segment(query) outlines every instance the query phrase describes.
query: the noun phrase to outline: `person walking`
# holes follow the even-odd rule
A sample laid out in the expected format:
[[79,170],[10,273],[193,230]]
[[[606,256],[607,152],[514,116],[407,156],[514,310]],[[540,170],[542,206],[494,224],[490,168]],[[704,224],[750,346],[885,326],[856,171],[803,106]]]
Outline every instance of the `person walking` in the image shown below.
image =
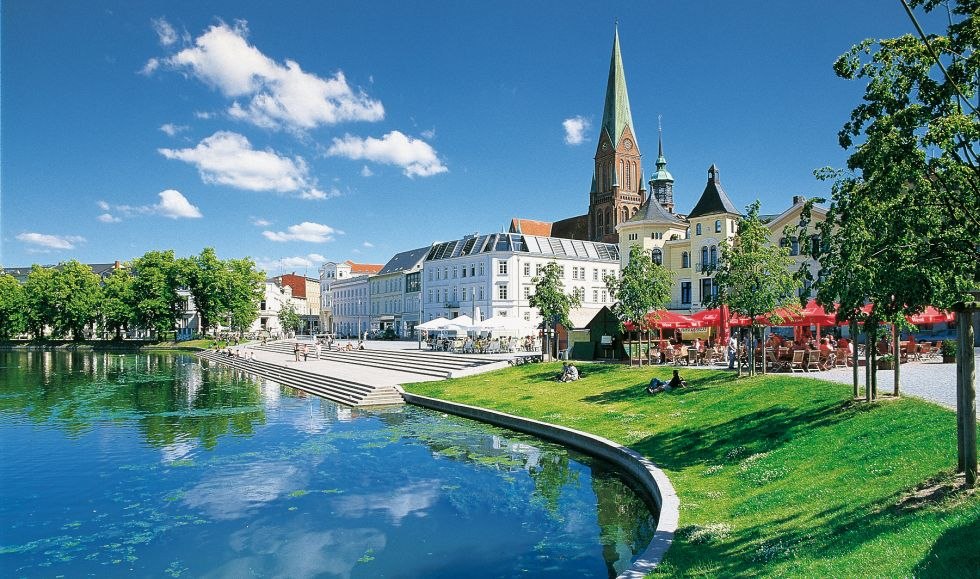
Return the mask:
[[727,347],[727,353],[729,365],[729,369],[733,369],[736,367],[734,365],[737,357],[738,343],[737,337],[734,332],[730,336]]
[[318,339],[315,343],[314,351],[316,359],[320,361],[321,355],[321,343]]

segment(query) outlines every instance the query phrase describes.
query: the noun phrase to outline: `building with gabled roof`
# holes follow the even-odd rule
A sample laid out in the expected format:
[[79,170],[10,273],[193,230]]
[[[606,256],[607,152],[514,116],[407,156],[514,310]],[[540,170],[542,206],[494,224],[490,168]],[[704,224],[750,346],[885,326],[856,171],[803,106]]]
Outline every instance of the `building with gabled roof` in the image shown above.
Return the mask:
[[423,262],[431,247],[427,246],[402,252],[393,256],[375,276],[370,277],[371,316],[370,329],[381,332],[390,329],[399,337],[414,336],[415,327],[421,320],[421,274]]

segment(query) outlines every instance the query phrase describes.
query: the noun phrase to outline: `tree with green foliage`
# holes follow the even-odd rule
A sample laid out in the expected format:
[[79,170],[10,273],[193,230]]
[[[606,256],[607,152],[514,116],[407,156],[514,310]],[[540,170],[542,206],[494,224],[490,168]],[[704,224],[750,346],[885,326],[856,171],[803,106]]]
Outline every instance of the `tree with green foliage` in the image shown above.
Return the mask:
[[95,274],[90,266],[73,259],[60,264],[56,270],[53,279],[55,314],[52,328],[56,336],[70,336],[74,340],[85,340],[85,327],[94,328],[99,316],[99,309],[102,298],[101,279]]
[[800,286],[799,274],[792,272],[794,263],[787,247],[772,243],[769,229],[759,217],[760,202],[756,201],[747,207],[747,215],[741,218],[734,238],[721,244],[718,263],[710,268],[717,291],[704,305],[709,308],[727,305],[732,312],[748,317],[751,321],[751,340],[748,348],[749,374],[755,375],[755,340],[767,322],[778,325],[782,320],[777,311],[781,308],[799,307],[799,299],[796,292]]
[[24,284],[25,323],[28,332],[34,340],[44,340],[46,329],[53,327],[56,314],[56,298],[54,281],[55,273],[54,269],[34,264]]
[[284,331],[294,333],[298,331],[302,325],[302,321],[295,308],[292,303],[284,303],[278,314],[280,324]]
[[158,336],[174,330],[181,311],[181,304],[185,300],[177,293],[181,283],[181,272],[172,250],[165,251],[149,251],[133,261],[134,320],[139,327],[155,330]]
[[249,257],[238,259],[230,259],[225,262],[227,270],[226,309],[232,327],[240,331],[247,329],[259,317],[259,307],[264,294],[263,284],[265,277],[263,272],[257,270],[255,262]]
[[[628,262],[619,277],[609,276],[605,281],[608,291],[615,301],[612,310],[619,320],[621,330],[625,330],[625,323],[630,324],[639,331],[646,334],[649,348],[650,329],[655,325],[656,320],[651,320],[649,314],[664,309],[670,301],[673,281],[673,274],[666,268],[654,262],[650,253],[646,252],[640,243],[630,246]],[[634,359],[632,341],[628,353],[631,365]]]
[[[969,298],[967,292],[980,287],[980,123],[980,60],[975,50],[980,40],[980,0],[901,0],[917,34],[859,43],[835,62],[834,69],[841,78],[866,82],[864,96],[839,134],[840,145],[851,152],[846,171],[830,175],[835,179],[831,209],[825,222],[817,227],[824,237],[846,236],[815,252],[827,269],[819,282],[822,300],[845,299],[853,302],[853,287],[839,267],[860,262],[861,286],[869,288],[866,297],[873,305],[867,322],[869,347],[873,344],[878,322],[921,311],[928,305],[946,309]],[[915,9],[930,13],[938,7],[946,8],[948,24],[944,35],[926,34],[919,25]],[[867,243],[852,255],[858,237],[864,237]],[[869,386],[874,393],[874,371],[869,371]],[[847,316],[853,304],[840,305]],[[874,368],[874,347],[867,364]]]
[[114,270],[103,281],[100,310],[103,328],[108,332],[115,334],[115,339],[122,339],[122,332],[127,329],[134,318],[134,307],[135,297],[133,293],[133,277],[127,269],[119,268]]
[[223,315],[227,310],[227,299],[231,284],[228,278],[229,273],[226,264],[218,258],[214,249],[206,246],[199,255],[180,259],[178,261],[184,281],[194,300],[194,304],[201,321],[200,325],[202,333],[206,334],[219,323]]
[[571,328],[571,322],[568,317],[571,309],[579,307],[581,303],[580,297],[575,294],[568,294],[564,293],[563,270],[556,262],[552,261],[545,265],[540,274],[531,279],[535,286],[535,291],[529,300],[529,305],[539,309],[540,314],[543,319],[546,351],[546,360],[552,356],[552,347],[550,339],[550,330],[560,324],[567,328]]
[[8,340],[15,336],[24,332],[27,328],[25,314],[26,306],[23,286],[13,276],[0,272],[0,340]]

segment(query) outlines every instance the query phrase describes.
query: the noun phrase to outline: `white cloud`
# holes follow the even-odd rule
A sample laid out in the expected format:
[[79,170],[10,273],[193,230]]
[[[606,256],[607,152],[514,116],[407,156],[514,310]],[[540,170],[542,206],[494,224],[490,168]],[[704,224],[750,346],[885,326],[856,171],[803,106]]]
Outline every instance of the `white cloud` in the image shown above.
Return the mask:
[[179,191],[170,189],[158,193],[161,200],[157,205],[152,206],[152,212],[165,217],[173,219],[186,218],[201,218],[202,214],[198,208],[190,203]]
[[304,256],[297,256],[274,258],[260,258],[255,260],[257,268],[268,273],[273,273],[282,271],[319,268],[326,259],[322,254],[311,253]]
[[429,140],[433,140],[435,138],[436,134],[436,130],[434,128],[423,131],[420,133],[422,137]]
[[362,177],[370,177],[374,175],[373,171],[366,165],[364,165],[360,173]]
[[251,218],[251,223],[256,226],[261,227],[266,227],[272,224],[272,222],[262,218],[255,218]]
[[139,72],[141,74],[149,76],[158,69],[160,65],[160,61],[156,58],[150,58]]
[[334,240],[333,234],[342,233],[329,226],[311,222],[304,222],[296,225],[289,226],[286,232],[263,231],[263,235],[270,240],[279,242],[294,241],[304,241],[314,243],[324,243]]
[[368,248],[373,248],[374,246],[375,245],[370,242],[366,241],[365,240],[362,244],[363,247]]
[[103,223],[112,223],[121,221],[120,215],[125,218],[129,218],[139,215],[157,215],[173,219],[186,218],[201,218],[202,214],[198,208],[190,203],[179,191],[169,189],[159,193],[160,202],[156,204],[136,206],[128,205],[111,205],[104,201],[100,201],[96,204],[105,212],[96,218]]
[[306,199],[327,199],[329,195],[317,189],[315,179],[311,178],[305,161],[299,156],[292,158],[282,156],[271,150],[262,151],[253,149],[247,138],[234,132],[219,131],[203,140],[194,148],[176,149],[157,149],[165,158],[181,160],[196,166],[204,183],[221,184],[252,191],[270,191],[295,194]]
[[186,48],[166,59],[166,63],[179,70],[185,70],[231,99],[245,99],[242,103],[234,100],[227,112],[233,117],[266,128],[284,128],[301,131],[347,121],[378,121],[384,118],[384,108],[381,102],[370,98],[362,91],[355,91],[348,84],[342,70],[325,79],[302,70],[298,62],[287,59],[283,65],[271,59],[246,41],[248,23],[236,20],[234,27],[222,22],[211,27],[194,41],[194,46]]
[[167,123],[159,127],[160,130],[166,134],[171,137],[175,136],[179,133],[188,129],[189,127],[186,125],[176,125],[171,123]]
[[314,188],[304,191],[300,196],[301,199],[324,200],[338,197],[342,194],[337,188],[333,187],[327,192]]
[[443,165],[433,148],[424,141],[409,137],[398,131],[392,131],[380,139],[369,137],[364,139],[347,134],[342,139],[334,138],[332,144],[327,151],[327,155],[344,157],[354,160],[364,159],[376,162],[402,167],[404,174],[410,177],[418,176],[425,177],[447,172],[448,168]]
[[581,116],[578,116],[566,119],[562,123],[565,131],[565,135],[564,139],[566,144],[573,145],[578,145],[585,141],[586,137],[586,131],[590,128],[591,124],[589,120]]
[[46,249],[61,250],[67,250],[74,249],[77,243],[86,241],[84,237],[78,236],[62,236],[29,232],[16,235],[16,239],[28,244],[38,246]]
[[163,18],[156,19],[152,19],[151,22],[154,30],[157,34],[160,44],[164,46],[169,46],[174,44],[178,40],[178,36],[176,32],[169,22]]
[[213,118],[214,114],[214,113],[209,112],[205,111],[197,111],[193,113],[196,118],[207,120]]

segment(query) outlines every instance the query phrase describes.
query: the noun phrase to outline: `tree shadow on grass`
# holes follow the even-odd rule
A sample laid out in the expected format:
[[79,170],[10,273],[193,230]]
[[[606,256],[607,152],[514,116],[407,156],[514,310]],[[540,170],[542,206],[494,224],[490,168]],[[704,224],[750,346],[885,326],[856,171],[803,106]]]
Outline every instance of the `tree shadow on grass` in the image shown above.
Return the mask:
[[[678,538],[666,559],[694,566],[700,561],[709,561],[713,568],[712,573],[719,576],[756,576],[760,569],[785,563],[791,568],[778,570],[777,574],[806,575],[815,573],[805,562],[840,559],[884,537],[892,537],[896,540],[909,528],[924,525],[924,518],[942,519],[948,515],[941,511],[913,516],[895,516],[895,507],[912,489],[903,489],[879,499],[843,502],[814,513],[799,512],[765,520],[757,524],[736,529],[721,540],[710,540],[699,543],[693,540],[697,526],[682,526],[678,531]],[[980,577],[980,551],[976,547],[980,538],[980,515],[975,515],[962,524],[945,531],[914,570],[879,570],[882,574],[895,573],[920,577]],[[883,552],[876,555],[884,558],[890,556]],[[805,505],[796,510],[805,511]]]
[[[644,381],[637,384],[614,390],[607,391],[583,398],[582,401],[591,403],[606,404],[634,401],[650,397],[646,390],[649,382]],[[689,379],[688,386],[661,395],[667,396],[687,396],[703,390],[732,382],[733,376],[726,373],[712,373]],[[669,379],[669,376],[657,376],[663,379]]]
[[730,453],[750,454],[772,450],[790,440],[799,432],[825,427],[851,418],[854,413],[842,411],[839,402],[805,409],[782,406],[776,406],[736,416],[730,420],[713,425],[701,423],[685,427],[673,428],[665,432],[654,434],[630,446],[669,469],[680,469],[699,464],[718,464],[729,459]]
[[911,575],[915,577],[926,578],[969,577],[980,577],[980,518],[980,514],[962,524],[946,530],[936,541],[928,553],[919,563]]

